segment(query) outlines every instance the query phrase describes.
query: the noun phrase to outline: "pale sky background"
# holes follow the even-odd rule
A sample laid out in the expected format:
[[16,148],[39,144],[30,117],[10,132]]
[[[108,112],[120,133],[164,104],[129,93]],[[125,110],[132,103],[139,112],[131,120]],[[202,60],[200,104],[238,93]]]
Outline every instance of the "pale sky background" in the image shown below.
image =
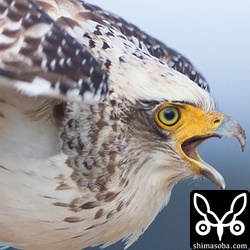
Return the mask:
[[[248,138],[250,138],[250,0],[173,0],[156,0],[152,1],[138,0],[122,0],[118,1],[110,0],[90,0],[89,2],[117,14],[136,25],[149,34],[155,37],[184,55],[203,73],[210,84],[211,91],[218,104],[219,110],[232,116],[238,120],[246,131]],[[214,185],[205,180],[188,180],[175,185],[169,204],[157,217],[148,229],[129,250],[184,250],[189,249],[189,200],[190,192],[195,189],[217,189]],[[245,189],[250,190],[250,154],[249,139],[244,153],[241,153],[240,147],[237,141],[231,138],[212,139],[201,146],[199,151],[204,160],[216,168],[225,177],[227,189]],[[105,249],[110,250],[122,250],[122,244],[117,244]],[[94,250],[99,248],[89,248]]]

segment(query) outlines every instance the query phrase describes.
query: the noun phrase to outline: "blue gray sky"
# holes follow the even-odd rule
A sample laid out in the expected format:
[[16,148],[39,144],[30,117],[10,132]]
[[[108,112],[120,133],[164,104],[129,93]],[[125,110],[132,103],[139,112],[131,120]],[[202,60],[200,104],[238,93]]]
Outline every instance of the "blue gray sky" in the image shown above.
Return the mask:
[[[116,1],[112,0],[93,0],[89,2],[117,14],[181,53],[194,63],[205,76],[210,84],[211,91],[217,102],[219,110],[236,118],[246,130],[247,137],[250,138],[250,32],[249,26],[250,22],[250,0],[244,0],[191,0],[187,1],[183,0],[157,0],[151,1],[139,0],[135,1],[127,0]],[[173,191],[169,204],[157,217],[149,228],[129,250],[136,250],[140,249],[147,250],[157,249],[162,250],[184,250],[189,249],[189,200],[190,192],[195,189],[217,189],[214,185],[205,180],[187,180],[176,185]],[[250,190],[250,148],[248,143],[244,153],[241,153],[240,147],[236,140],[229,138],[213,139],[208,141],[199,148],[200,155],[223,175],[226,181],[226,189],[245,189]],[[117,243],[106,250],[115,250],[122,249],[122,244]],[[90,248],[94,250],[99,248]]]

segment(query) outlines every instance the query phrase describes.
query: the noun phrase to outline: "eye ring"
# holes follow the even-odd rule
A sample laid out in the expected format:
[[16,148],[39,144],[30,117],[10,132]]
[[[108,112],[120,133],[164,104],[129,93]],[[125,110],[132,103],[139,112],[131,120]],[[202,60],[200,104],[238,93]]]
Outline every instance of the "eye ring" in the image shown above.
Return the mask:
[[180,119],[180,112],[178,108],[174,107],[166,107],[162,109],[158,112],[158,121],[161,123],[165,126],[174,126]]

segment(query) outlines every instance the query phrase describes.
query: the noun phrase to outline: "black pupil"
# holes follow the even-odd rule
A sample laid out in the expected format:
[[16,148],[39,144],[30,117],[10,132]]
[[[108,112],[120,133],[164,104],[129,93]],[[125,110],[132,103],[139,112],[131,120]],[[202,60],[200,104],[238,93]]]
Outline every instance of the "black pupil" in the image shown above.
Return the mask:
[[164,115],[167,120],[171,120],[175,118],[175,112],[172,110],[165,110]]

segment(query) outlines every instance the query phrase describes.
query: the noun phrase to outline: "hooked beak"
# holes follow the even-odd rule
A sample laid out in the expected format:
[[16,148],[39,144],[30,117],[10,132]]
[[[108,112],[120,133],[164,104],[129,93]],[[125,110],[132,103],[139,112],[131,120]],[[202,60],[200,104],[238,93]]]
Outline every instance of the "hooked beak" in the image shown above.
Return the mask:
[[224,179],[220,173],[207,163],[202,160],[198,153],[197,148],[200,144],[209,138],[214,137],[218,137],[227,136],[236,138],[239,142],[241,146],[242,151],[244,151],[246,141],[246,137],[245,132],[238,122],[230,116],[221,113],[221,119],[215,127],[216,127],[214,131],[209,133],[198,136],[197,135],[187,139],[182,143],[181,148],[186,157],[190,161],[196,175],[201,175],[205,177],[218,186],[223,189],[225,188],[225,183]]

